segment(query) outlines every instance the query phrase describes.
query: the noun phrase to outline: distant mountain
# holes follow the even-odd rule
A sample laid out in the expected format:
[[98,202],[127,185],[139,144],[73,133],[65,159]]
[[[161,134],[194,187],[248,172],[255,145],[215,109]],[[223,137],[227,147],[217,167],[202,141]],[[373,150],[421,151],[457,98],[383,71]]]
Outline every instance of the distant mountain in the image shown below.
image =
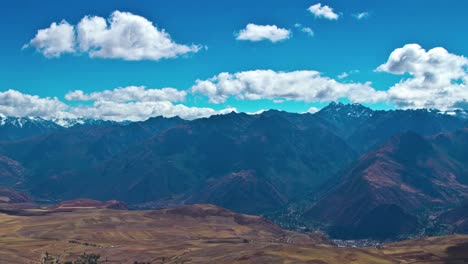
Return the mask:
[[[404,110],[374,111],[359,104],[352,104],[332,103],[315,114],[335,127],[334,132],[341,137],[361,155],[372,149],[382,144],[396,134],[405,132],[410,130],[424,136],[428,136],[443,132],[453,131],[466,126],[466,120],[458,115],[449,115],[437,110],[422,109],[414,110]],[[463,113],[460,109],[459,113]]]
[[374,115],[375,111],[369,108],[359,104],[345,104],[338,102],[332,102],[327,106],[323,108],[318,112],[315,115],[325,120],[335,127],[336,129],[334,130],[336,134],[344,138],[348,138],[351,134]]
[[72,118],[54,119],[50,120],[38,117],[14,117],[2,115],[0,113],[0,141],[18,140],[33,137],[44,135],[52,132],[69,128],[87,127],[96,126],[110,126],[120,124],[126,124],[126,122],[119,123],[119,122],[80,118],[70,119]]
[[[170,129],[138,145],[134,146],[107,162],[99,179],[103,181],[93,190],[93,195],[102,194],[102,199],[114,198],[132,203],[141,203],[172,197],[182,203],[188,198],[192,202],[216,201],[220,204],[231,205],[241,212],[259,212],[278,208],[290,198],[305,192],[323,183],[337,172],[339,168],[351,162],[355,157],[354,152],[338,137],[322,126],[320,119],[316,119],[305,128],[295,125],[282,112],[270,113],[254,116],[243,114],[231,114],[196,120]],[[108,186],[104,192],[98,186],[104,186]],[[249,203],[248,198],[259,202]]]
[[454,116],[463,119],[468,120],[468,110],[458,109],[457,110],[447,111],[443,112],[444,114]]
[[[266,213],[289,207],[291,201],[298,202],[307,209],[305,216],[313,221],[330,224],[329,229],[334,235],[354,237],[357,229],[361,236],[385,237],[409,233],[419,229],[422,219],[436,207],[444,211],[456,206],[466,199],[468,152],[468,135],[462,127],[468,122],[457,114],[445,113],[435,110],[411,110],[375,111],[358,104],[332,103],[315,114],[299,114],[272,110],[256,115],[233,113],[188,121],[178,118],[154,117],[142,122],[129,122],[121,123],[83,119],[49,120],[34,118],[5,118],[0,133],[4,139],[0,144],[0,185],[28,191],[35,198],[48,203],[85,197],[100,200],[121,200],[131,207],[156,208],[198,203],[212,203],[244,213]],[[382,222],[390,216],[394,217],[390,226],[371,225]]]
[[[301,114],[270,110],[261,114],[264,116],[280,114],[296,126],[306,127],[318,117],[323,120],[322,125],[345,140],[358,152],[362,154],[384,142],[396,133],[412,130],[423,135],[431,135],[439,132],[452,131],[468,124],[468,112],[464,110],[458,110],[443,112],[436,110],[429,110],[425,109],[419,110],[376,111],[359,104],[346,104],[333,102],[314,114]],[[121,122],[99,120],[84,118],[67,118],[47,120],[39,117],[11,117],[0,115],[0,141],[18,140],[42,135],[62,129],[89,127],[123,125],[133,124],[129,121]]]
[[51,121],[60,126],[60,127],[69,128],[73,127],[92,126],[99,126],[112,125],[119,124],[119,122],[112,121],[100,120],[84,118],[63,118],[61,119],[52,119]]
[[24,186],[33,193],[44,198],[58,197],[59,193],[69,193],[68,199],[80,198],[83,191],[80,186],[92,183],[99,167],[106,161],[133,145],[141,142],[159,133],[165,129],[172,127],[185,121],[179,118],[170,118],[156,117],[143,122],[136,122],[128,125],[94,126],[83,126],[66,129],[61,129],[47,134],[18,141],[6,142],[0,146],[0,153],[8,153],[9,158],[20,161],[28,172]]
[[36,117],[11,117],[0,115],[0,141],[16,140],[25,138],[44,134],[61,129],[62,127],[51,121]]
[[425,109],[419,110],[406,110],[380,111],[376,112],[370,119],[357,129],[348,138],[347,142],[360,152],[366,152],[374,148],[383,143],[394,135],[408,131],[412,131],[423,136],[429,136],[444,132],[454,131],[465,126],[465,121],[459,118],[450,115],[442,114],[437,111],[429,111]]
[[[260,115],[232,114],[188,121],[177,118],[155,118],[122,126],[103,126],[61,130],[43,136],[17,142],[11,142],[0,145],[0,152],[19,162],[29,170],[23,186],[37,197],[55,199],[72,199],[83,196],[101,200],[119,199],[132,205],[151,202],[165,205],[214,201],[231,206],[242,212],[258,212],[281,207],[292,197],[304,193],[328,180],[343,166],[356,158],[355,154],[345,142],[328,130],[326,122],[312,115],[302,115],[276,111],[269,111]],[[257,199],[257,203],[248,203],[245,199]],[[245,197],[240,201],[233,202],[240,197]],[[205,196],[201,193],[210,191]]]
[[[435,208],[450,208],[468,199],[468,165],[466,161],[468,145],[465,140],[468,136],[468,130],[464,129],[453,133],[442,134],[433,138],[425,138],[413,132],[408,132],[395,136],[381,147],[362,156],[322,198],[304,214],[308,217],[329,224],[329,231],[336,237],[348,237],[367,236],[380,237],[395,236],[416,231],[418,224],[416,217],[423,216]],[[389,227],[385,218],[390,219],[394,226]],[[388,215],[389,210],[394,213]],[[454,146],[463,142],[463,145]]]

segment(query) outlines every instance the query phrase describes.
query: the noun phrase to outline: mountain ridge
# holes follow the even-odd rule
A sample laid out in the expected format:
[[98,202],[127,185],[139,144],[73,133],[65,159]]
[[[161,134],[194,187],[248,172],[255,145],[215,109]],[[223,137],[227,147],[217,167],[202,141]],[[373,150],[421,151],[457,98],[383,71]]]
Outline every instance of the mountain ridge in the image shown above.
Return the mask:
[[[9,139],[0,143],[0,185],[26,191],[39,201],[49,203],[86,197],[97,200],[120,200],[128,204],[130,208],[161,208],[200,203],[213,203],[242,213],[261,214],[283,210],[298,201],[304,205],[306,217],[341,228],[336,233],[346,234],[346,227],[357,230],[387,217],[385,212],[390,211],[396,216],[395,225],[381,228],[394,231],[378,234],[383,237],[399,234],[408,234],[421,228],[421,214],[429,214],[435,206],[447,211],[462,201],[468,179],[464,177],[468,160],[468,137],[465,131],[465,120],[433,110],[414,110],[376,111],[358,104],[333,103],[317,113],[299,114],[273,110],[253,115],[235,112],[187,121],[177,117],[155,117],[144,121],[121,124],[111,123],[93,123],[37,133],[20,139]],[[378,228],[361,233],[372,237]],[[332,198],[317,200],[322,197],[333,194]],[[429,212],[414,212],[419,207]],[[17,133],[3,130],[7,136]]]

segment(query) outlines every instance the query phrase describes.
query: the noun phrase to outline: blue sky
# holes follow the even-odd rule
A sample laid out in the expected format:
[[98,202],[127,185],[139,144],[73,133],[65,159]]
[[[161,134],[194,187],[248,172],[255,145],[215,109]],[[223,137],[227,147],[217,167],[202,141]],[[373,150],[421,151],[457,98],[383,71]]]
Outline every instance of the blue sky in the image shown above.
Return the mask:
[[[163,1],[140,0],[78,1],[53,1],[17,0],[1,2],[0,30],[3,36],[0,65],[0,93],[11,89],[27,95],[36,95],[41,98],[54,97],[68,105],[88,105],[96,102],[90,101],[67,101],[64,96],[70,91],[82,90],[85,94],[129,86],[143,86],[154,89],[168,87],[189,91],[197,80],[206,80],[223,72],[235,73],[257,70],[271,70],[275,72],[317,71],[325,78],[331,78],[340,83],[364,83],[371,82],[370,86],[377,91],[387,91],[402,79],[414,77],[419,74],[411,71],[411,63],[401,74],[389,69],[376,72],[376,68],[386,63],[391,53],[407,44],[416,43],[426,51],[436,47],[442,47],[462,62],[455,63],[466,70],[464,56],[468,55],[467,1],[443,1],[422,0],[404,1],[347,0],[333,1],[274,0],[266,1],[183,1],[179,0]],[[47,28],[54,22],[65,20],[71,25],[76,25],[87,15],[108,18],[117,10],[140,16],[152,22],[159,30],[164,29],[175,43],[183,45],[199,45],[200,50],[165,59],[146,59],[129,61],[121,58],[92,58],[83,52],[65,53],[53,58],[46,57],[32,45],[25,49],[21,48],[33,39],[39,30]],[[210,101],[206,94],[187,92],[186,99],[181,103],[189,107],[203,107],[219,110],[234,106],[238,111],[252,112],[272,108],[302,113],[312,107],[320,108],[328,103],[327,98],[282,97],[258,96],[253,99],[237,94],[226,95],[226,100],[216,102]],[[289,31],[289,38],[275,42],[269,40],[257,41],[236,40],[236,35],[250,23],[260,25],[274,25]],[[437,106],[448,109],[464,104],[465,100],[445,102],[429,103],[418,97],[419,102],[405,101],[397,95],[385,100],[357,101],[378,108]],[[340,17],[335,20],[315,16],[308,8],[318,3],[329,6]],[[464,91],[464,75],[447,76],[449,83],[461,79],[457,97]],[[427,62],[423,71],[437,74],[446,71],[440,67]],[[358,20],[353,15],[367,11],[368,17]],[[311,36],[300,30],[309,27],[315,35]],[[415,86],[408,85],[396,91],[402,93]],[[427,92],[431,94],[442,89],[440,85]],[[347,71],[349,76],[342,79],[337,77]],[[342,101],[355,101],[345,97],[338,99]],[[17,104],[8,107],[21,107]]]

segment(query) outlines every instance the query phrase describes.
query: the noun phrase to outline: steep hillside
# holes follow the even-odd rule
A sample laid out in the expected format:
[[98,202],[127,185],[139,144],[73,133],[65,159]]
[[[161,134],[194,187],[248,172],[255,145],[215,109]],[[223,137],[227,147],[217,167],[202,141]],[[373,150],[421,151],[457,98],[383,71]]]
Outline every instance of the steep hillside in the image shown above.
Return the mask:
[[100,126],[82,126],[59,130],[45,135],[19,141],[7,142],[0,146],[0,151],[10,158],[20,161],[22,166],[28,170],[22,187],[43,198],[58,198],[63,193],[67,194],[66,199],[73,199],[81,197],[82,189],[92,182],[98,168],[104,161],[112,159],[116,155],[124,151],[130,146],[141,142],[153,136],[170,127],[175,126],[186,121],[179,118],[170,118],[156,117],[143,122],[137,122],[124,126],[120,125]]
[[[252,116],[241,114],[233,114],[225,116],[196,120],[182,126],[174,127],[151,139],[131,148],[106,164],[103,174],[99,178],[104,182],[96,184],[108,184],[101,200],[114,198],[132,203],[140,203],[173,197],[182,201],[189,197],[191,202],[216,201],[222,204],[241,196],[258,199],[259,203],[252,203],[245,199],[237,202],[236,209],[242,212],[252,212],[252,207],[257,207],[257,213],[261,209],[275,209],[285,201],[323,183],[335,174],[340,167],[351,162],[355,158],[355,154],[342,140],[326,129],[317,121],[305,128],[299,127],[280,114]],[[239,177],[241,171],[250,171],[249,177]],[[246,193],[235,189],[246,186]],[[207,191],[214,191],[204,196],[199,194]],[[222,196],[214,197],[215,192]],[[219,189],[225,187],[229,190]]]
[[24,180],[25,172],[26,172],[24,167],[18,162],[12,159],[5,156],[0,156],[0,186],[7,187],[12,187],[16,185],[21,184]]
[[[241,211],[247,213],[263,212],[273,208],[279,208],[285,205],[288,200],[274,185],[264,178],[257,177],[254,171],[241,171],[236,173],[232,173],[221,178],[208,180],[206,186],[189,198],[187,203],[206,203],[215,204],[236,211]],[[252,201],[250,203],[246,201]]]
[[[377,149],[361,157],[348,172],[344,174],[339,183],[326,193],[322,199],[309,209],[306,215],[323,223],[329,223],[331,233],[336,236],[363,236],[388,237],[395,236],[416,231],[418,224],[416,216],[426,213],[434,208],[449,208],[463,202],[468,196],[468,186],[464,184],[468,177],[468,168],[465,163],[455,160],[445,152],[441,150],[442,147],[431,139],[426,139],[413,132],[407,132],[393,138],[388,142]],[[396,226],[389,227],[389,223]]]
[[437,218],[437,222],[439,230],[445,233],[449,233],[468,234],[468,202],[466,202],[460,206],[450,210],[442,214]]

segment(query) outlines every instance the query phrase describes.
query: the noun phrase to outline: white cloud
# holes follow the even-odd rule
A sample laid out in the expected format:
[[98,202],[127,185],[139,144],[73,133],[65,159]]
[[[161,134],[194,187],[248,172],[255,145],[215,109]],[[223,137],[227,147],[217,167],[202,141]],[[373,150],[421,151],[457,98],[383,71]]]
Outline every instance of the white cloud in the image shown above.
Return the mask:
[[348,98],[354,102],[375,102],[385,100],[385,93],[381,91],[377,91],[372,88],[369,83],[341,83],[330,78],[321,76],[319,72],[315,71],[306,71],[278,72],[271,70],[254,70],[235,73],[233,74],[225,72],[206,80],[197,80],[195,85],[190,89],[194,93],[199,93],[208,96],[212,103],[221,103],[226,101],[230,97],[234,97],[241,100],[256,100],[260,99],[279,100],[291,100],[311,102],[316,101],[332,101],[342,98]]
[[121,121],[127,120],[134,121],[138,121],[145,120],[151,117],[158,116],[171,117],[178,116],[185,119],[193,119],[215,115],[229,113],[233,111],[238,111],[234,108],[228,108],[217,111],[211,108],[188,107],[188,106],[181,104],[173,104],[167,101],[153,102],[131,102],[123,103],[108,101],[97,101],[91,106],[79,106],[72,109],[71,112],[76,116],[98,119]]
[[316,113],[320,111],[322,109],[315,107],[310,107],[307,111],[307,113]]
[[246,114],[251,115],[259,115],[269,110],[264,109],[261,109],[253,112],[246,112]]
[[366,19],[369,18],[370,14],[369,12],[363,12],[359,13],[353,14],[353,17],[357,19],[358,20]]
[[24,46],[24,49],[30,45],[34,47],[46,57],[58,57],[64,53],[71,53],[75,52],[75,36],[74,27],[64,20],[58,24],[54,22],[47,28],[39,30],[36,35],[29,43],[30,44]]
[[301,32],[305,33],[311,37],[315,36],[314,35],[314,31],[309,27],[305,27],[301,25],[303,24],[296,23],[294,26],[300,30]]
[[[32,116],[41,117],[47,119],[74,118],[89,118],[120,121],[126,120],[137,121],[145,120],[154,116],[162,116],[169,117],[178,116],[185,119],[192,119],[214,115],[230,113],[237,110],[231,107],[219,110],[215,110],[208,107],[191,107],[181,104],[174,104],[168,100],[172,98],[171,92],[167,93],[168,97],[164,100],[158,95],[151,100],[132,95],[132,93],[124,94],[122,90],[114,89],[110,94],[105,92],[99,93],[86,94],[79,92],[66,94],[68,98],[74,100],[93,100],[92,105],[82,105],[74,106],[68,105],[61,101],[56,97],[52,98],[48,97],[42,98],[38,96],[26,94],[13,90],[9,90],[4,92],[0,92],[0,113],[9,116]],[[164,91],[164,89],[153,89],[145,91],[150,98],[155,91]],[[184,98],[180,97],[176,101]]]
[[349,74],[347,72],[344,72],[336,77],[338,77],[338,79],[343,79],[349,77]]
[[127,60],[159,60],[165,58],[171,58],[192,52],[198,52],[202,47],[195,45],[190,46],[178,44],[173,41],[168,33],[155,27],[150,21],[143,17],[126,12],[115,11],[109,19],[109,26],[104,18],[100,17],[84,17],[77,26],[78,38],[79,44],[81,51],[88,52],[91,57],[110,58],[119,58]]
[[180,91],[174,88],[151,89],[147,89],[143,86],[128,86],[130,87],[117,88],[113,90],[105,90],[101,92],[94,92],[89,94],[85,94],[82,90],[77,90],[70,92],[65,95],[65,98],[70,101],[102,101],[125,102],[137,101],[148,102],[168,101],[171,102],[181,102],[185,100],[186,95],[186,91]]
[[312,37],[313,35],[314,37],[314,33],[313,30],[309,27],[305,27],[301,29],[302,31],[303,32],[307,34]]
[[317,18],[323,18],[331,20],[337,20],[339,17],[339,15],[332,10],[334,9],[326,5],[321,6],[323,5],[321,3],[317,3],[317,4],[311,6],[307,9]]
[[10,116],[31,116],[46,117],[51,113],[59,115],[63,115],[68,108],[68,106],[55,97],[53,98],[48,97],[40,98],[39,96],[24,94],[11,89],[4,92],[0,92],[0,113]]
[[468,61],[465,57],[452,54],[443,48],[439,47],[431,49],[427,51],[417,44],[408,44],[401,48],[394,50],[389,57],[387,62],[379,66],[375,71],[386,72],[400,75],[409,74],[410,78],[404,78],[387,91],[389,100],[399,107],[406,108],[437,108],[443,110],[455,108],[460,104],[465,104],[468,100],[468,89],[467,85],[468,79],[467,69],[468,65]]
[[164,29],[160,29],[153,25],[153,23],[145,18],[128,12],[114,11],[108,20],[102,17],[96,16],[87,16],[81,19],[76,28],[64,21],[59,24],[53,23],[49,28],[45,29],[39,30],[35,38],[30,41],[30,45],[35,47],[47,57],[57,57],[64,53],[69,53],[78,52],[86,53],[91,57],[132,60],[158,60],[168,58],[174,58],[185,54],[198,52],[202,47],[198,45],[183,45],[174,42],[171,37]]
[[291,32],[286,29],[277,27],[276,25],[258,25],[251,23],[249,23],[244,30],[243,28],[237,35],[235,39],[240,40],[257,41],[268,40],[272,42],[276,42],[290,38]]
[[347,72],[344,72],[338,75],[337,78],[340,79],[344,79],[348,77],[352,74],[360,73],[359,72],[359,70],[351,70]]

